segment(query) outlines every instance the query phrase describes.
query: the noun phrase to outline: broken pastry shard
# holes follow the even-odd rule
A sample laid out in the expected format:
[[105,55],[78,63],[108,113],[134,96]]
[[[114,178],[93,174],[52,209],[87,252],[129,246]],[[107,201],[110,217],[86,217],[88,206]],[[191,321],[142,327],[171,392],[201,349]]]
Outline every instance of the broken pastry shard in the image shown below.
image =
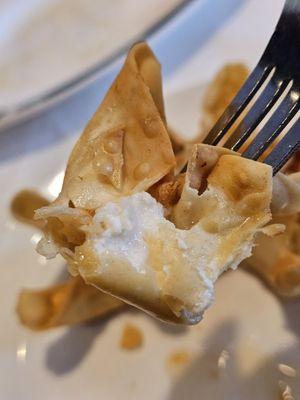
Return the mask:
[[[85,244],[76,247],[73,265],[73,272],[79,273],[85,281],[144,310],[165,320],[190,324],[197,323],[202,317],[203,312],[212,303],[214,292],[214,283],[221,273],[230,268],[236,268],[243,259],[250,256],[254,236],[271,218],[269,207],[271,199],[272,175],[271,168],[263,164],[244,159],[235,154],[220,154],[212,146],[210,151],[215,151],[214,163],[206,145],[198,145],[194,154],[201,166],[206,163],[210,166],[204,186],[202,180],[190,189],[195,192],[191,199],[194,204],[195,213],[190,224],[182,229],[177,228],[179,215],[175,224],[164,217],[163,207],[149,193],[141,192],[108,203],[96,211],[92,224],[88,227]],[[200,194],[199,187],[205,187]],[[190,206],[185,198],[186,207]]]
[[194,223],[198,221],[202,212],[202,206],[199,201],[199,195],[205,190],[207,183],[207,178],[219,159],[221,155],[229,154],[238,155],[238,154],[221,147],[214,147],[207,145],[201,144],[199,145],[194,145],[191,154],[187,167],[187,171],[180,199],[172,211],[172,219],[176,225],[178,227],[182,229],[190,229]]
[[69,279],[66,283],[60,284],[44,290],[34,290],[24,289],[20,294],[17,306],[17,313],[22,323],[29,328],[35,330],[42,330],[62,325],[71,325],[84,322],[123,309],[125,304],[112,296],[108,296],[92,286],[87,286],[80,277]]

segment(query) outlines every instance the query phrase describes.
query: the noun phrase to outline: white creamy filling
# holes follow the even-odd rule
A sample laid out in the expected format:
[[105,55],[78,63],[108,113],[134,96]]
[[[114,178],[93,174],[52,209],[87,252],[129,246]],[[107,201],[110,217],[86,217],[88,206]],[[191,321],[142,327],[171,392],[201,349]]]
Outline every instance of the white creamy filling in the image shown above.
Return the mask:
[[143,237],[148,234],[157,235],[159,224],[164,221],[163,211],[163,207],[158,203],[148,193],[142,192],[129,197],[122,198],[119,203],[108,203],[96,212],[94,222],[101,225],[103,229],[101,236],[94,239],[94,245],[100,257],[110,255],[126,261],[139,272],[145,272],[145,267],[147,263],[148,253],[148,246]]
[[[139,273],[152,273],[153,270],[157,270],[157,266],[151,265],[151,257],[156,259],[156,263],[160,264],[166,278],[170,279],[170,274],[178,273],[178,264],[188,272],[192,269],[197,269],[203,291],[202,295],[207,299],[199,298],[199,304],[211,302],[213,295],[213,283],[217,273],[217,266],[215,262],[209,263],[210,256],[215,250],[219,240],[215,235],[205,232],[201,227],[196,225],[189,230],[177,229],[173,223],[165,219],[162,205],[155,200],[151,195],[145,192],[141,192],[127,197],[121,198],[118,203],[108,203],[97,211],[94,217],[94,223],[102,228],[101,232],[93,236],[94,247],[99,255],[100,264],[99,273],[109,267],[110,260],[117,258],[133,268]],[[162,245],[154,250],[149,248],[147,241],[151,237]],[[164,286],[160,282],[162,291]],[[184,258],[180,261],[179,255]]]
[[108,203],[97,211],[93,219],[95,230],[90,233],[94,247],[99,257],[99,265],[97,269],[98,274],[109,272],[109,267],[124,270],[129,267],[136,273],[144,274],[161,293],[178,299],[185,304],[193,305],[194,310],[205,310],[211,303],[214,296],[214,283],[222,271],[228,267],[234,267],[251,252],[251,243],[247,242],[220,264],[218,256],[218,247],[222,242],[222,235],[208,232],[202,227],[201,222],[187,230],[179,229],[171,222],[165,219],[162,205],[146,192],[141,192],[130,196],[122,198],[117,202]]

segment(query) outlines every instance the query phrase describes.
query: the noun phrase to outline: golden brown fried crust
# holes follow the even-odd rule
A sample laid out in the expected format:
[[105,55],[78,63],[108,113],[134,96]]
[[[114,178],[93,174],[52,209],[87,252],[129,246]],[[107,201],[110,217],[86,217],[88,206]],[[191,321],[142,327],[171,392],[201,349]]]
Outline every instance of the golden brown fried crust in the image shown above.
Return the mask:
[[[43,252],[43,248],[49,250],[47,256],[51,258],[65,247],[73,251],[75,246],[83,243],[85,236],[82,227],[88,224],[87,220],[94,212],[96,208],[103,206],[107,202],[138,191],[145,191],[173,171],[176,162],[171,143],[166,126],[161,85],[160,66],[149,47],[142,43],[134,46],[130,51],[123,67],[109,90],[102,103],[88,124],[73,150],[69,159],[64,180],[62,191],[56,200],[48,207],[41,208],[36,214],[36,220],[47,220],[47,241],[40,244],[39,251]],[[48,243],[54,238],[51,249]]]
[[205,92],[204,99],[202,105],[202,118],[200,124],[200,137],[203,138],[222,114],[247,78],[249,74],[249,70],[244,64],[238,63],[225,65],[217,74],[207,88]]
[[299,214],[291,214],[293,215],[276,216],[272,218],[272,223],[284,225],[285,229],[281,233],[273,237],[266,236],[261,234],[257,237],[256,245],[252,256],[245,264],[255,271],[279,294],[283,296],[290,297],[300,295],[300,227]]
[[169,127],[168,126],[168,131],[170,138],[174,154],[176,156],[185,149],[187,143],[186,142],[175,130]]
[[[58,250],[69,260],[71,273],[80,275],[88,282],[163,319],[186,323],[197,323],[212,300],[213,284],[220,274],[230,267],[235,268],[241,260],[250,254],[253,237],[270,219],[269,205],[271,198],[271,167],[243,158],[227,150],[203,145],[196,146],[192,150],[186,174],[174,174],[175,158],[167,130],[163,106],[159,65],[147,45],[140,44],[132,49],[122,69],[99,108],[78,141],[69,159],[62,192],[57,200],[49,207],[45,207],[37,212],[37,217],[48,221],[49,232]],[[168,210],[172,224],[162,218],[157,235],[143,238],[149,252],[144,272],[140,273],[131,265],[131,261],[119,257],[113,252],[105,252],[105,262],[99,257],[94,247],[94,239],[100,236],[93,222],[93,213],[108,202],[117,202],[123,197],[148,191]],[[198,242],[203,237],[210,242],[210,248]],[[181,153],[185,148],[180,148],[176,150]]]
[[223,155],[218,161],[214,169],[214,175],[208,177],[208,182],[213,184],[216,187],[220,188],[232,202],[237,203],[243,201],[243,213],[246,215],[254,215],[257,211],[257,203],[260,210],[261,207],[261,199],[259,195],[260,193],[264,194],[269,183],[269,172],[266,168],[265,174],[260,173],[260,180],[257,179],[257,171],[258,165],[255,163],[249,163],[244,158],[240,158],[240,162],[238,164],[235,158],[230,155]]
[[151,187],[148,191],[154,198],[168,210],[172,208],[180,199],[185,179],[185,174],[183,173],[171,178],[164,181],[164,179]]
[[174,170],[175,175],[180,174],[186,165],[188,161],[191,151],[192,146],[194,143],[194,141],[188,142],[184,141],[180,135],[175,131],[169,127],[168,130],[173,150],[175,155],[176,163]]
[[143,335],[140,329],[137,327],[131,324],[127,324],[124,328],[120,342],[120,346],[122,349],[129,350],[133,350],[137,349],[141,347],[143,343]]
[[[15,214],[28,220],[32,218],[33,208],[43,207],[37,212],[37,219],[46,220],[46,225],[40,225],[69,262],[71,272],[78,273],[78,261],[80,260],[80,272],[91,282],[107,292],[121,297],[163,318],[178,322],[178,318],[184,305],[182,299],[166,294],[162,296],[152,282],[147,283],[143,276],[132,279],[117,267],[115,279],[122,284],[112,290],[110,281],[92,275],[99,260],[86,240],[87,228],[91,223],[96,208],[100,207],[108,201],[140,191],[147,191],[165,208],[166,214],[178,227],[187,230],[199,222],[205,231],[223,235],[217,250],[217,259],[221,266],[216,276],[228,267],[228,261],[234,253],[238,261],[242,253],[242,245],[253,237],[254,233],[268,221],[271,188],[270,171],[267,166],[239,158],[237,154],[222,148],[200,145],[192,147],[190,143],[184,143],[171,129],[167,130],[163,102],[159,64],[150,49],[143,43],[133,47],[119,75],[74,148],[69,160],[62,192],[57,200],[49,208],[46,199],[33,199],[28,210],[20,201],[22,195],[14,201],[12,209]],[[17,311],[23,324],[37,330],[65,324],[75,324],[123,308],[125,303],[85,284],[81,277],[76,277],[61,285],[38,291],[24,290],[20,295]],[[262,240],[264,244],[259,247],[263,254],[273,253],[266,261],[256,250],[251,263],[276,290],[285,295],[295,294],[300,287],[299,238],[299,221],[294,215],[287,218],[274,218],[273,223],[288,225],[285,233],[274,238],[268,238],[261,234],[258,241]],[[209,96],[205,96],[203,128],[204,132],[218,118],[246,78],[248,71],[243,65],[229,65],[222,70],[208,89]],[[227,218],[217,203],[225,199],[231,204],[231,211],[236,219]],[[216,199],[211,198],[208,205],[200,196],[206,196],[207,185],[225,198]],[[185,284],[179,268],[180,279],[175,279],[176,283],[190,293],[195,287]],[[142,288],[143,298],[130,297],[131,284],[133,291],[137,285]],[[298,155],[285,170],[294,170],[298,168]],[[153,259],[157,258],[158,241],[153,237]],[[188,159],[187,173],[178,174]],[[290,186],[288,194],[295,198],[295,188]],[[280,232],[277,228],[268,227],[267,232]],[[294,210],[296,204],[284,210]]]
[[[20,320],[24,326],[33,330],[44,330],[53,327],[63,325],[71,325],[84,322],[94,318],[103,317],[110,313],[115,312],[124,308],[126,304],[105,294],[92,286],[86,285],[80,276],[75,278],[70,278],[67,282],[53,286],[43,290],[37,290],[23,289],[19,295],[16,310]],[[34,220],[34,212],[37,208],[47,206],[50,202],[36,192],[28,190],[23,190],[14,197],[11,204],[11,209],[14,216],[21,221],[49,232],[49,228],[41,221]],[[54,230],[54,224],[52,228],[57,236],[57,241],[62,233],[57,226]],[[56,223],[49,218],[48,224]],[[71,236],[76,243],[78,239],[74,240],[74,231]]]
[[88,124],[73,150],[69,160],[62,192],[55,204],[66,204],[70,199],[75,206],[90,209],[94,209],[104,204],[110,199],[137,191],[145,190],[166,175],[175,165],[175,159],[165,122],[160,73],[160,66],[149,47],[145,44],[141,43],[131,49],[121,71],[112,85],[100,106]]
[[24,289],[20,294],[16,310],[22,324],[31,329],[36,330],[43,330],[62,325],[71,325],[84,322],[120,310],[125,307],[125,304],[117,299],[103,293],[92,286],[86,285],[80,276],[75,278],[70,278],[66,283],[60,284],[44,290],[34,290]]
[[221,147],[214,147],[202,144],[197,144],[192,147],[190,156],[187,167],[187,172],[185,176],[184,184],[180,198],[172,210],[171,219],[175,224],[178,227],[182,229],[190,229],[195,222],[198,221],[200,216],[203,212],[199,206],[199,202],[198,198],[205,190],[207,186],[207,179],[221,156],[227,154],[238,154]]
[[45,206],[49,206],[49,201],[42,196],[38,193],[32,190],[22,190],[15,195],[11,202],[10,207],[12,213],[15,218],[20,221],[28,224],[33,225],[39,228],[43,228],[45,222],[39,221],[34,220],[34,214],[35,210]]
[[[286,225],[286,231],[275,237],[267,236],[260,234],[257,239],[257,244],[253,251],[253,255],[246,263],[256,270],[273,288],[278,293],[285,296],[292,296],[300,294],[300,285],[298,277],[300,266],[299,258],[300,254],[300,246],[294,247],[295,238],[300,242],[299,204],[300,200],[300,187],[295,184],[296,178],[288,175],[300,171],[300,152],[298,151],[283,169],[284,175],[280,174],[275,178],[274,183],[272,206],[273,217],[272,224],[280,223],[281,226]],[[247,68],[240,64],[232,64],[224,67],[216,76],[207,89],[204,97],[202,113],[201,131],[198,139],[202,139],[209,130],[221,115],[239,89],[242,85],[248,74]],[[241,176],[237,181],[237,186],[243,185],[243,180]],[[234,190],[232,196],[239,196],[238,191]],[[300,177],[298,180],[300,186]],[[276,228],[274,232],[279,231]]]
[[[199,144],[193,154],[192,162],[194,171],[189,164],[187,175],[181,175],[184,179],[184,188],[172,209],[179,207],[176,218],[171,214],[170,219],[178,227],[180,223],[188,223],[179,227],[187,232],[180,236],[173,224],[161,225],[156,235],[146,238],[148,254],[144,272],[140,273],[131,266],[130,262],[108,252],[105,256],[105,266],[94,248],[95,235],[92,230],[85,243],[75,249],[74,270],[82,275],[86,281],[162,319],[179,323],[193,323],[198,322],[209,302],[207,298],[201,273],[208,276],[213,283],[222,272],[231,266],[235,267],[244,257],[248,256],[254,234],[271,219],[269,208],[271,197],[271,170],[269,166],[241,158],[237,154],[221,149],[212,159],[209,149],[215,154],[215,148]],[[202,174],[202,179],[207,179],[207,188],[199,195],[198,188],[186,186],[193,174],[198,174],[203,161],[211,167],[207,177]],[[156,187],[156,195],[171,203],[176,193],[178,182],[171,181],[162,183]],[[201,233],[212,235],[208,237],[218,246],[211,250],[202,250]],[[185,221],[186,213],[184,206],[190,203],[189,221]],[[185,247],[181,248],[177,240],[184,237],[183,243]],[[242,181],[242,188],[237,187],[235,180]],[[169,269],[167,275],[162,269],[165,264]],[[200,163],[198,153],[202,154]],[[189,190],[193,191],[189,198]],[[197,228],[191,232],[191,227]],[[200,180],[199,187],[203,186]],[[187,247],[190,251],[184,252]],[[234,178],[229,178],[232,173]]]

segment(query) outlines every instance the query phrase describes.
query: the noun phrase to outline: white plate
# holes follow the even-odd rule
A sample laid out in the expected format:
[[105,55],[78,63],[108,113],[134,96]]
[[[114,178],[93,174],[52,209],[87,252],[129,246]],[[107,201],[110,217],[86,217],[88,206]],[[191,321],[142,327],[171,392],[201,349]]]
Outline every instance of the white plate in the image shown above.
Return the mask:
[[[69,400],[90,399],[125,400],[134,399],[153,400],[214,399],[277,400],[279,380],[291,385],[294,395],[300,394],[299,301],[284,303],[274,296],[257,278],[242,270],[226,273],[217,284],[215,303],[198,326],[187,328],[168,326],[151,318],[140,312],[125,312],[104,322],[97,322],[91,325],[56,329],[42,333],[33,333],[20,326],[14,311],[17,295],[22,287],[40,287],[53,283],[61,274],[65,264],[61,259],[53,260],[45,265],[44,260],[34,252],[34,247],[39,235],[35,230],[14,221],[8,211],[9,201],[16,191],[24,187],[38,187],[47,196],[55,195],[59,189],[63,168],[74,139],[6,164],[0,171],[1,203],[0,217],[1,231],[0,251],[1,255],[0,325],[0,398],[7,400],[45,400],[60,399]],[[196,88],[175,94],[167,100],[169,120],[174,121],[179,113],[186,115],[187,121],[181,120],[184,127],[192,120],[197,120],[201,89]],[[143,332],[144,342],[142,349],[130,352],[119,349],[119,342],[122,329],[127,322],[135,323]],[[189,353],[190,361],[187,365],[170,367],[168,360],[171,354],[180,351]],[[297,370],[298,376],[294,378],[285,376],[278,368],[280,363],[289,365]],[[220,367],[220,357],[226,358],[226,367]],[[182,108],[183,94],[186,109]]]
[[[46,196],[53,196],[58,192],[65,163],[78,131],[96,106],[108,83],[104,81],[100,95],[98,86],[71,99],[66,103],[36,120],[4,133],[0,136],[0,224],[1,234],[0,245],[1,265],[0,300],[0,400],[80,400],[84,398],[91,400],[183,400],[188,399],[273,400],[278,398],[279,380],[291,385],[295,398],[300,397],[300,300],[283,302],[271,293],[257,278],[242,270],[225,274],[217,284],[215,303],[198,326],[190,328],[169,327],[139,312],[129,312],[92,325],[70,328],[61,328],[42,333],[33,333],[20,326],[14,311],[17,295],[22,287],[40,287],[50,285],[61,276],[64,266],[62,259],[53,260],[46,265],[34,250],[38,236],[36,231],[13,220],[9,213],[10,198],[23,187],[39,188]],[[190,15],[184,32],[185,44],[174,51],[174,44],[181,43],[183,33],[171,29],[172,42],[152,42],[164,67],[173,71],[166,84],[167,98],[167,113],[169,122],[190,138],[196,131],[200,98],[202,91],[200,83],[211,76],[219,66],[232,59],[241,59],[253,65],[257,59],[272,29],[280,8],[280,0],[229,1],[217,0],[219,6],[217,15],[212,11],[208,0],[198,7],[199,14]],[[145,342],[142,349],[132,352],[119,349],[119,341],[123,327],[128,322],[135,323],[143,332]],[[187,352],[191,359],[187,365],[170,368],[168,360],[171,354],[180,351]],[[278,364],[286,364],[296,369],[298,375],[294,378],[285,376],[278,368]],[[220,355],[228,359],[224,369],[217,366]],[[222,18],[227,18],[226,25],[219,29]],[[174,59],[181,67],[174,72]],[[232,16],[236,4],[241,5]],[[202,23],[198,24],[199,16],[203,16]]]
[[133,39],[141,35],[180,4],[181,0],[144,0],[143,2],[135,0],[28,0],[21,2],[17,0],[0,0],[0,77],[0,109],[25,102],[63,84],[105,60],[125,45],[129,45]]
[[109,72],[135,41],[143,40],[154,34],[184,10],[190,1],[186,0],[108,0],[96,1],[92,0],[0,0],[0,125],[2,129],[30,116],[69,96]]

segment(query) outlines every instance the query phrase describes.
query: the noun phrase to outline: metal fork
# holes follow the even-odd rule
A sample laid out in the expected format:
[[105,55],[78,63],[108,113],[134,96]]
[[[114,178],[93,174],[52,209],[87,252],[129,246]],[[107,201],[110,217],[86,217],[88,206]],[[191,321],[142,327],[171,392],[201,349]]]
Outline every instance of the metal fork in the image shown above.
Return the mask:
[[[287,162],[300,146],[300,120],[296,116],[299,110],[300,103],[299,99],[300,93],[300,0],[286,0],[281,16],[274,32],[259,62],[236,96],[204,140],[206,144],[217,145],[222,139],[248,105],[253,100],[254,104],[222,147],[238,151],[262,121],[266,117],[273,111],[276,104],[286,90],[288,92],[265,125],[253,139],[242,155],[247,158],[257,160],[295,117],[296,121],[279,142],[262,161],[272,166],[274,175]],[[257,99],[253,99],[265,83],[265,87]]]

